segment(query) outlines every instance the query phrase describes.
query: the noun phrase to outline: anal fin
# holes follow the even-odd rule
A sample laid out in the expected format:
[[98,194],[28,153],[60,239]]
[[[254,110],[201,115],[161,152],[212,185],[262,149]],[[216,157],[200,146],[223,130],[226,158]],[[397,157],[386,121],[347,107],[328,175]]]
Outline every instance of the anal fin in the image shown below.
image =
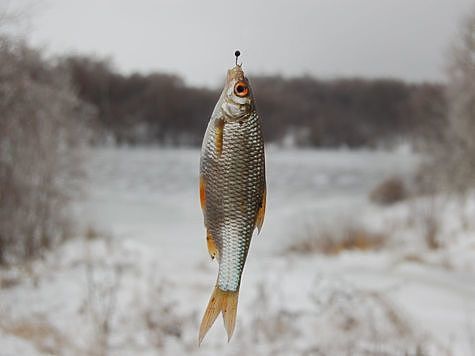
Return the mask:
[[208,251],[210,255],[211,259],[213,259],[217,257],[218,255],[218,251],[217,246],[214,239],[209,231],[207,231],[207,236],[206,236]]

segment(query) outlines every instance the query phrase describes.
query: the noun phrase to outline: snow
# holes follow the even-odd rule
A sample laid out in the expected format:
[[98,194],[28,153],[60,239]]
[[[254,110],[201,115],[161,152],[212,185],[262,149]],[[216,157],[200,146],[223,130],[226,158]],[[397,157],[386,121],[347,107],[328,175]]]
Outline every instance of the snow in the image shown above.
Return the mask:
[[[0,270],[0,355],[37,355],[50,354],[73,355],[207,355],[212,354],[235,355],[342,354],[363,355],[440,354],[467,355],[475,352],[475,234],[468,218],[475,213],[474,198],[464,205],[455,199],[419,197],[390,207],[373,206],[368,200],[368,192],[388,176],[397,175],[407,178],[414,172],[419,158],[409,151],[287,150],[269,149],[267,155],[268,205],[263,231],[253,239],[241,287],[236,333],[228,345],[222,323],[219,318],[201,346],[197,346],[198,326],[216,278],[217,266],[208,257],[197,190],[199,151],[191,149],[126,149],[109,148],[93,150],[87,193],[75,206],[80,228],[88,238],[77,237],[28,266]],[[321,228],[343,230],[350,225],[384,234],[384,247],[373,251],[344,251],[337,255],[289,253],[288,247]],[[433,211],[438,215],[440,249],[430,250],[424,241],[427,219]]]

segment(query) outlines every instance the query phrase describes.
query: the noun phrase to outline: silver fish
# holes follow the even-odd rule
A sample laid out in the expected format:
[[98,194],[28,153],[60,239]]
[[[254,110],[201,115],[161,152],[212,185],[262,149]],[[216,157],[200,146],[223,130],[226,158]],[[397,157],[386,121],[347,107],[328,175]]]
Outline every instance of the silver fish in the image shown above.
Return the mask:
[[253,233],[256,228],[260,231],[264,218],[266,199],[266,189],[264,143],[259,118],[249,82],[237,60],[239,52],[236,52],[236,66],[228,71],[225,86],[212,114],[203,141],[200,164],[200,199],[204,217],[204,222],[207,232],[206,236],[209,252],[212,259],[216,258],[219,264],[217,282],[202,320],[199,333],[199,344],[221,311],[229,341],[234,331],[241,278]]

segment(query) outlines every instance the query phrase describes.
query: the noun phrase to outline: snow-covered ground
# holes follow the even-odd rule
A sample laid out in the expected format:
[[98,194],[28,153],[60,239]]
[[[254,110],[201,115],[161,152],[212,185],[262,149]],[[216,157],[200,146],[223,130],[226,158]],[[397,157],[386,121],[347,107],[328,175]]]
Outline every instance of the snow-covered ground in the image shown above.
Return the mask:
[[[407,152],[344,151],[285,151],[270,149],[267,154],[268,190],[267,214],[262,233],[253,240],[242,282],[236,332],[228,345],[221,321],[217,321],[199,349],[197,345],[198,325],[216,278],[217,266],[208,257],[197,191],[199,151],[167,149],[95,149],[89,169],[90,178],[86,196],[76,207],[79,222],[87,238],[72,240],[27,268],[0,270],[0,355],[58,354],[63,355],[294,355],[401,355],[405,354],[468,355],[475,353],[475,224],[469,218],[475,214],[473,198],[463,208],[456,199],[418,198],[383,209],[368,202],[368,192],[385,178],[392,175],[407,177],[415,170],[418,158]],[[289,247],[311,237],[319,238],[318,229],[337,232],[356,227],[384,236],[384,245],[377,250],[345,251],[337,255],[325,255],[315,252],[301,254],[289,252]],[[439,249],[429,249],[425,240],[434,221],[438,222],[435,234]]]

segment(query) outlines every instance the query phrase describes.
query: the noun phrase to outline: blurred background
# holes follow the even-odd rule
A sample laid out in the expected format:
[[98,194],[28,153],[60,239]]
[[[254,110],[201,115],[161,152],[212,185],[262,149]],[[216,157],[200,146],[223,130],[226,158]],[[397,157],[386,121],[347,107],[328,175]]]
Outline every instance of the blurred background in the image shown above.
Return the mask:
[[[141,1],[0,0],[0,355],[470,355],[475,353],[475,2],[467,0],[404,0],[232,1]],[[202,137],[237,49],[254,92],[266,142],[267,210],[263,231],[253,239],[242,282],[236,332],[229,345],[219,319],[199,349],[197,343],[199,323],[216,278],[217,264],[209,259],[198,195],[198,170]]]

